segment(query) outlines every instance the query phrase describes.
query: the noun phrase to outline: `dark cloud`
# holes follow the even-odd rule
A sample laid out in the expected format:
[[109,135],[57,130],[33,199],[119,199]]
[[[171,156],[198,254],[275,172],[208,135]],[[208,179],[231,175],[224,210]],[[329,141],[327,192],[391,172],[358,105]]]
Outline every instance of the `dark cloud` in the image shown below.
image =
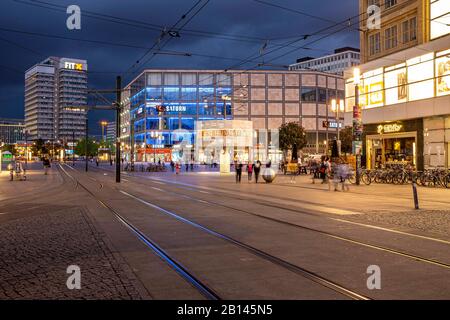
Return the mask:
[[[233,36],[266,39],[270,39],[269,47],[288,41],[287,37],[310,34],[330,25],[328,22],[260,4],[252,0],[212,0],[185,28],[189,30],[196,30],[206,33],[199,36],[181,32],[181,38],[172,39],[164,49],[237,59],[245,58],[258,52],[264,41],[251,39],[255,42],[225,40],[222,36],[207,33],[221,33]],[[127,70],[146,50],[142,48],[132,48],[57,39],[0,31],[0,70],[2,75],[0,79],[0,117],[23,117],[23,90],[25,70],[49,55],[88,59],[90,71],[105,72],[89,74],[89,86],[93,88],[113,88],[115,81],[115,73]],[[66,12],[22,4],[33,0],[2,0],[0,6],[0,27],[68,37],[98,40],[147,47],[151,47],[160,32],[146,28],[114,23],[82,16],[82,31],[69,31],[66,27]],[[41,0],[46,2],[64,6],[77,3],[83,10],[145,22],[150,24],[170,27],[176,20],[194,4],[195,0],[95,0],[62,1],[50,0]],[[333,21],[342,21],[357,14],[357,1],[351,0],[264,0],[272,3],[302,11]],[[149,68],[196,68],[225,69],[239,62],[231,60],[193,56],[189,57],[157,55],[145,66]],[[332,52],[336,47],[347,46],[358,46],[358,35],[356,31],[347,30],[310,45],[313,50],[298,50],[275,61],[278,64],[290,64],[303,55],[318,56]],[[113,119],[112,114],[105,112],[96,112],[91,117],[92,129],[98,132],[99,128],[95,123],[101,118]],[[286,48],[264,58],[268,60],[293,48]],[[303,41],[299,41],[295,46],[301,46],[321,36],[319,35]],[[19,47],[1,40],[5,39],[16,42]],[[246,67],[255,66],[257,61],[241,66]],[[23,49],[19,46],[30,48],[34,52]],[[136,71],[143,69],[142,64]],[[125,82],[131,79],[127,76]]]

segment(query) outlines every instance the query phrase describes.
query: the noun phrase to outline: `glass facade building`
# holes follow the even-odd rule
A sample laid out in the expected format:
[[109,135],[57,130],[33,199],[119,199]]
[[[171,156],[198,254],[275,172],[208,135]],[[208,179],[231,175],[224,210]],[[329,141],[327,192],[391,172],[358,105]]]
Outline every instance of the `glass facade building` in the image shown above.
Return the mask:
[[322,152],[325,147],[325,141],[335,137],[336,129],[323,127],[323,121],[336,121],[335,114],[331,112],[328,101],[336,97],[344,99],[344,83],[341,76],[314,71],[256,71],[186,70],[146,70],[129,84],[125,89],[124,102],[125,107],[121,115],[121,139],[125,154],[130,153],[133,145],[137,161],[146,160],[151,162],[155,158],[167,160],[171,158],[170,149],[182,142],[195,144],[195,122],[200,121],[231,119],[252,121],[255,134],[266,142],[271,130],[277,130],[285,122],[300,122],[308,134],[308,152]]
[[10,119],[0,118],[0,143],[11,144],[15,144],[20,141],[25,141],[24,132],[24,121],[17,119]]

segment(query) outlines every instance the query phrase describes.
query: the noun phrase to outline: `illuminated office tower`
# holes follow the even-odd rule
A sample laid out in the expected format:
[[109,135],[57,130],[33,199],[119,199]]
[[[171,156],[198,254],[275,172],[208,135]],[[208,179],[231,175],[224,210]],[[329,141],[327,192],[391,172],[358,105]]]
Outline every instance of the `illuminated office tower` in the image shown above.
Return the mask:
[[47,140],[72,141],[73,137],[77,140],[85,136],[85,128],[86,110],[82,107],[87,104],[87,61],[83,60],[67,58],[50,57],[30,68],[25,74],[25,125],[30,140],[40,139]]

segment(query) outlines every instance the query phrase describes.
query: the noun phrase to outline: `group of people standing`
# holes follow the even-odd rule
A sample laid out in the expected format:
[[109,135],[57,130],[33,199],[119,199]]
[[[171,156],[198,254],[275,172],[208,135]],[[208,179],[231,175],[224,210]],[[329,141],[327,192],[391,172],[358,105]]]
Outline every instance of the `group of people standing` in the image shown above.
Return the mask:
[[[258,159],[256,162],[252,163],[249,160],[246,165],[246,169],[248,177],[249,184],[252,180],[253,172],[255,179],[255,183],[258,183],[261,167],[261,163]],[[240,183],[241,181],[242,173],[244,165],[241,161],[235,161],[234,166],[235,164],[236,178],[236,183]]]
[[[181,170],[182,165],[180,161],[174,162],[172,159],[170,163],[171,171],[177,173],[175,174],[179,174]],[[194,171],[194,162],[192,161],[188,161],[190,162],[185,162],[185,171],[188,172],[189,170]],[[161,164],[161,160],[159,160],[160,166]]]
[[352,174],[351,169],[348,164],[338,159],[332,165],[331,160],[328,156],[322,156],[321,159],[320,164],[314,171],[313,180],[312,178],[314,184],[316,178],[322,179],[322,184],[329,183],[329,188],[331,191],[331,180],[333,181],[334,187],[334,191],[338,191],[338,185],[341,184],[342,186],[342,191],[350,190],[347,182],[351,174]]

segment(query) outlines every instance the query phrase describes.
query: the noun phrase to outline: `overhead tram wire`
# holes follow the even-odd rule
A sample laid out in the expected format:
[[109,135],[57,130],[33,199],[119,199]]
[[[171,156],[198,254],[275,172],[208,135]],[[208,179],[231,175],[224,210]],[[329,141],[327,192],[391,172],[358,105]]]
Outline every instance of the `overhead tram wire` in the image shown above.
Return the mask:
[[[166,31],[166,29],[164,29],[157,39],[155,41],[151,48],[148,49],[131,67],[127,69],[125,73],[128,73],[137,67],[137,66],[145,56],[158,46],[161,48],[160,44],[161,40],[165,37],[167,33],[171,30],[176,27],[181,20],[185,19],[188,14],[200,3],[202,2],[202,0],[198,0],[186,13],[181,16],[169,30],[169,31]],[[136,69],[135,71],[131,73],[131,79],[133,76],[136,72]]]
[[[256,55],[253,55],[247,58],[242,60],[244,63],[252,61],[248,59],[250,59],[260,57],[262,56],[260,55],[258,57],[257,53]],[[303,47],[296,47],[296,49],[313,50],[317,50],[319,49],[315,49]],[[242,65],[242,63],[238,65],[234,65],[226,69],[225,70],[238,67],[238,66]],[[320,34],[320,31],[316,32],[309,36]],[[350,18],[343,21],[349,21],[356,17],[352,17]],[[273,50],[273,51],[267,53],[263,55],[261,55],[264,56],[273,52],[277,50]],[[322,30],[330,29],[334,26],[330,26],[328,27]],[[26,3],[22,1],[15,0],[13,1],[24,3]],[[110,73],[108,72],[97,72],[98,74],[105,73]],[[290,45],[288,44],[286,46],[286,44],[281,47],[286,47]],[[302,36],[301,39],[303,38],[307,38],[304,36]],[[365,13],[362,13],[358,16],[360,16]],[[215,56],[215,58],[219,58],[220,57]],[[91,70],[90,73],[93,73]],[[360,21],[356,22],[359,23],[359,22]],[[43,1],[38,1],[41,2]],[[31,50],[33,49],[28,49]],[[232,59],[235,60],[237,59]]]
[[[174,28],[189,15],[189,13],[193,11],[203,0],[198,0],[188,11],[188,12],[181,16],[175,24],[166,32],[161,34],[161,36],[157,40],[152,47],[152,49],[148,50],[147,51],[137,62],[139,64],[141,60],[157,46],[160,51],[167,43],[171,41],[173,37],[168,38],[161,46],[159,41],[163,40],[164,36],[170,31]],[[181,27],[177,29],[178,31],[177,32],[181,31],[193,18],[199,14],[202,10],[210,1],[211,0],[206,0],[205,3],[200,6],[197,10]],[[154,58],[155,55],[153,55],[143,63],[139,65],[142,65],[145,69],[145,65]],[[127,70],[127,72],[134,68],[135,66],[134,64],[132,67]],[[135,72],[136,74],[136,69]]]
[[[123,20],[136,22],[136,20],[126,19],[116,17],[108,15],[100,14],[87,11],[89,12],[87,13],[91,13],[102,16],[117,19],[121,19]],[[55,6],[60,7],[65,9],[65,7],[54,4],[47,2],[35,0],[32,1],[44,4],[50,6]],[[12,0],[20,3],[34,5],[38,5],[35,3],[31,3],[25,2],[22,0]],[[286,47],[286,45],[280,45],[272,42],[273,46],[280,46],[280,49]],[[57,10],[58,11],[62,11],[57,9],[46,7],[39,5],[38,6],[49,9]],[[342,22],[335,24],[341,24],[354,18],[355,17],[352,17],[347,20],[347,19]],[[308,37],[313,36],[311,35],[303,35],[300,37],[305,39]],[[308,50],[311,48],[298,48],[298,46],[297,49],[301,49]],[[312,35],[316,35],[320,34],[320,32],[316,32]],[[325,19],[315,16],[313,17],[319,18],[323,20],[325,20]],[[235,39],[225,39],[228,40],[237,40]],[[141,22],[137,21],[137,22],[142,24],[144,22]],[[214,34],[215,33],[207,32],[206,33]],[[358,15],[360,16],[365,13],[362,13]],[[328,27],[332,29],[333,26]],[[174,30],[178,30],[175,27]],[[293,46],[288,44],[287,47],[288,46]],[[99,18],[97,17],[92,17],[95,18]],[[118,22],[116,21],[111,21],[114,22]],[[153,30],[155,29],[154,27]],[[239,40],[240,41],[243,39]]]
[[[185,27],[183,33],[190,36],[206,38],[215,38],[232,41],[237,41],[251,43],[259,43],[266,40],[274,41],[275,40],[282,40],[288,38],[294,38],[292,37],[275,38],[269,37],[260,37],[238,34],[231,34],[202,30],[186,29]],[[164,28],[164,26],[136,20],[98,13],[91,11],[83,10],[83,15],[88,18],[100,20],[147,30],[157,31],[159,34]],[[34,6],[59,12],[63,12],[66,13],[66,7],[60,5],[42,1],[34,0],[31,2],[27,2],[23,0],[10,0],[17,3]],[[179,31],[176,27],[173,31]]]
[[[269,60],[266,62],[271,62],[287,55],[301,49],[306,49],[308,45],[317,42],[337,33],[342,31],[356,24],[360,24],[362,22],[367,21],[369,17],[361,20],[358,19],[356,22],[350,23],[345,27],[325,35],[313,41],[308,43],[304,46],[298,47],[283,54]],[[311,36],[321,33],[329,29],[331,29],[346,22],[350,22],[353,18],[358,18],[366,13],[360,13],[359,15],[349,18],[330,26],[323,28],[318,31],[311,34]],[[261,57],[265,56],[282,49],[283,47],[287,47],[287,45],[278,48],[259,56]],[[246,69],[237,74],[241,74],[249,71],[254,70],[259,67],[258,65],[254,67]],[[292,44],[306,39],[297,39],[287,43]],[[379,59],[384,59],[394,61],[397,63],[401,60],[386,58],[383,57]],[[237,66],[238,67],[248,62],[254,61],[246,59],[246,60],[239,64]],[[223,73],[224,73],[228,70],[236,67],[236,65],[229,68],[225,69]],[[384,6],[384,4],[381,5]]]
[[[121,19],[123,20],[136,22],[136,20],[127,19],[123,18],[124,19],[120,18],[117,17],[89,12],[91,13],[99,15],[116,19]],[[42,3],[47,5],[58,6],[58,5],[52,3],[41,1],[35,0],[32,2],[37,2]],[[35,3],[30,3],[19,0],[12,0],[14,1],[25,4],[36,5]],[[352,17],[347,20],[347,19],[339,24],[345,23],[344,22],[354,18],[355,17]],[[204,31],[204,33],[215,34],[220,34],[218,33],[208,32]],[[309,35],[303,35],[302,37],[306,38]],[[145,23],[137,21],[137,23],[144,24],[146,24]],[[203,31],[191,30],[192,31],[198,32],[202,32]],[[279,46],[275,43],[271,43],[275,46]],[[228,40],[237,40],[235,39],[225,39]],[[43,7],[49,9],[54,9],[47,7]],[[358,16],[360,16],[365,13],[362,13]],[[321,34],[316,32],[315,35],[319,34]],[[244,37],[248,38],[250,37],[246,36]],[[320,17],[315,16],[315,17],[320,18]],[[185,32],[188,31],[187,28]],[[273,40],[269,38],[268,40]],[[97,18],[99,17],[95,17],[93,18]],[[112,22],[116,22],[118,21],[114,21]],[[228,36],[230,35],[226,35],[224,36]],[[324,18],[321,19],[324,20]],[[176,29],[177,28],[173,29],[176,30]],[[157,25],[152,25],[155,26]],[[284,47],[286,46],[281,46]]]

